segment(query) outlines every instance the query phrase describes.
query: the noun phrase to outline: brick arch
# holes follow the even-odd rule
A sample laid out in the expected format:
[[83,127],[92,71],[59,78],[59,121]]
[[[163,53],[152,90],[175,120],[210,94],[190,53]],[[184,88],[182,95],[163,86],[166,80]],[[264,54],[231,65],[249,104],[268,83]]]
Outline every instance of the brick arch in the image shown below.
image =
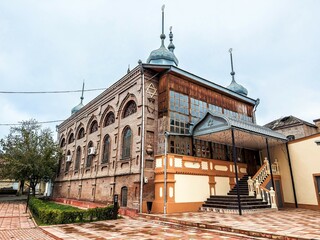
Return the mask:
[[86,134],[85,127],[83,123],[80,123],[77,127],[76,131],[75,132],[75,138],[78,139],[80,139],[78,137],[80,129],[83,128],[84,130],[84,134]]
[[123,114],[123,111],[128,102],[133,100],[136,104],[138,108],[138,103],[137,99],[135,95],[131,93],[128,93],[124,99],[122,101],[119,107],[119,109],[117,114],[117,118],[121,116],[122,118]]
[[106,109],[104,111],[101,117],[100,121],[99,126],[104,127],[104,125],[105,119],[110,112],[113,112],[115,114],[115,118],[116,116],[115,109],[110,105],[108,105]]
[[[59,142],[59,147],[61,148],[65,146],[67,141],[66,142],[66,138],[64,134],[63,133],[60,137]],[[64,145],[63,142],[63,140],[64,141]],[[63,144],[64,146],[61,145]]]
[[99,122],[96,116],[92,114],[92,115],[89,120],[86,127],[86,131],[84,131],[88,134],[90,134],[90,129],[91,125],[95,120],[98,124],[98,128],[100,127]]
[[[69,144],[69,139],[73,133],[73,138],[75,139],[74,133],[73,129],[70,129],[68,132],[66,140],[67,144]],[[74,143],[74,140],[73,141]]]

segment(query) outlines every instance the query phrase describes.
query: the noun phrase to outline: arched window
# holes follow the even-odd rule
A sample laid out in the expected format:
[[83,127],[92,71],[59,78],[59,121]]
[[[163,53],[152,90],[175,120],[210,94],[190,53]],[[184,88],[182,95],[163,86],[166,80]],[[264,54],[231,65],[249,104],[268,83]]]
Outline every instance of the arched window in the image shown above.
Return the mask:
[[79,170],[81,157],[81,148],[82,147],[78,146],[76,152],[76,157],[74,170]]
[[64,157],[65,159],[65,155],[62,155],[59,159],[59,160],[57,168],[57,178],[59,176],[62,168],[63,162]]
[[111,140],[109,135],[107,135],[104,137],[103,146],[103,150],[102,161],[100,162],[105,163],[109,162],[110,154],[111,144]]
[[113,112],[109,112],[106,117],[103,125],[105,127],[109,125],[110,125],[115,122],[115,116]]
[[122,149],[122,159],[125,159],[130,157],[131,153],[131,146],[132,132],[130,128],[131,127],[126,127],[123,132]]
[[90,134],[97,131],[98,129],[98,125],[97,121],[93,121],[91,124],[90,129],[89,133],[90,131]]
[[68,144],[72,143],[73,141],[74,143],[75,138],[74,140],[74,135],[75,134],[71,133],[68,139]]
[[127,207],[127,202],[128,188],[126,187],[122,187],[121,190],[121,206],[126,207]]
[[77,139],[80,139],[84,137],[85,133],[84,132],[84,128],[82,127],[79,131],[77,137]]
[[137,106],[135,102],[136,101],[130,100],[132,101],[129,101],[126,105],[124,109],[123,118],[124,118],[136,112],[137,112]]
[[70,166],[71,164],[72,158],[70,150],[68,150],[67,153],[66,159],[65,172],[68,172],[70,170]]
[[65,138],[62,138],[60,145],[61,148],[65,146],[66,144]]
[[88,143],[87,150],[87,156],[86,167],[91,167],[92,162],[94,155],[94,150],[92,150],[93,148],[93,143],[91,141]]

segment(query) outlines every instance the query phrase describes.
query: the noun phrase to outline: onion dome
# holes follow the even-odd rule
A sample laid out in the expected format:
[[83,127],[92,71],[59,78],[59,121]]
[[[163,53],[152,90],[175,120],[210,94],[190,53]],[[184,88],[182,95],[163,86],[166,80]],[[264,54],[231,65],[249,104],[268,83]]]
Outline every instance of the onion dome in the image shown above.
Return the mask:
[[164,4],[162,7],[162,33],[160,36],[161,42],[161,46],[157,49],[152,51],[149,56],[147,60],[147,63],[154,64],[173,65],[178,66],[178,60],[174,54],[173,52],[175,47],[172,42],[173,36],[171,29],[170,30],[170,42],[169,47],[168,45],[169,50],[165,47],[164,42],[166,36],[164,33]]
[[232,80],[231,84],[228,86],[227,87],[228,89],[237,93],[243,95],[247,96],[248,94],[248,90],[246,88],[239,84],[234,80]]
[[79,111],[84,105],[83,106],[83,102],[84,96],[83,98],[84,88],[84,83],[83,81],[82,93],[81,98],[80,96],[81,101],[78,105],[72,108],[71,113],[72,114],[73,114]]
[[232,52],[232,48],[229,49],[230,54],[231,64],[231,73],[230,73],[232,77],[232,81],[230,85],[226,87],[228,88],[226,89],[228,89],[242,95],[247,96],[248,94],[248,90],[244,87],[236,82],[234,77],[235,73],[233,69],[233,63]]

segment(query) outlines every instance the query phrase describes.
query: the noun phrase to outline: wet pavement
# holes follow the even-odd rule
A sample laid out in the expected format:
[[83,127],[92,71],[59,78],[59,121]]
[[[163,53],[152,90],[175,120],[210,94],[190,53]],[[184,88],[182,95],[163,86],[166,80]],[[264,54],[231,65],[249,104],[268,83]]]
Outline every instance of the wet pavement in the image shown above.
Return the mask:
[[185,213],[162,215],[150,215],[144,214],[143,217],[147,219],[189,226],[196,226],[199,228],[220,230],[229,232],[245,234],[249,236],[264,237],[278,239],[320,239],[320,211],[316,211],[303,209],[285,209],[285,210],[262,212],[247,214],[241,216],[233,214],[225,214],[209,212],[203,212]]
[[79,224],[55,225],[56,226],[40,227],[45,231],[60,238],[61,239],[76,240],[80,239],[85,240],[91,239],[100,240],[110,239],[114,240],[127,239],[168,239],[176,240],[185,239],[219,239],[234,240],[257,239],[238,234],[233,234],[216,231],[202,230],[192,227],[187,227],[178,225],[172,226],[174,225],[161,224],[161,222],[147,221],[143,219],[134,219],[126,217],[122,219]]
[[201,212],[161,215],[143,214],[135,218],[124,217],[120,219],[116,220],[103,221],[88,223],[45,226],[38,227],[30,217],[29,213],[25,213],[25,202],[0,202],[0,240],[41,240],[62,239],[71,240],[80,239],[84,240],[123,239],[235,239],[291,239],[320,239],[320,211],[315,211],[299,209],[292,209],[262,213],[261,212],[243,215],[224,214],[209,212]]

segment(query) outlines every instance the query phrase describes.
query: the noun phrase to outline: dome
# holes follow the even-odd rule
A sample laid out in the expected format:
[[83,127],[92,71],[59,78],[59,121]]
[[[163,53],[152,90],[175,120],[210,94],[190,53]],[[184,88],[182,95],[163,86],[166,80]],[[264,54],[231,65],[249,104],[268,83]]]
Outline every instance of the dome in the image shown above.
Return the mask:
[[237,93],[243,95],[247,96],[248,94],[248,90],[246,88],[239,84],[234,80],[232,80],[231,84],[227,87],[228,89]]
[[80,103],[76,106],[72,108],[71,113],[72,114],[73,114],[79,111],[84,105],[81,103],[83,102]]
[[71,113],[72,115],[80,110],[84,105],[83,106],[83,102],[84,96],[83,98],[84,90],[84,83],[83,81],[82,92],[80,99],[81,100],[79,104],[76,106],[72,108]]
[[173,52],[169,51],[166,47],[162,45],[161,47],[151,52],[148,59],[147,58],[147,63],[154,64],[173,65],[178,66],[178,60],[176,57]]
[[153,64],[172,65],[178,66],[178,60],[175,55],[174,52],[175,47],[172,42],[173,40],[172,27],[170,27],[170,33],[169,35],[170,39],[170,43],[167,50],[164,44],[164,39],[165,41],[166,36],[164,33],[164,4],[162,7],[162,32],[160,36],[161,42],[161,47],[157,49],[152,51],[149,56],[147,60],[147,63]]

